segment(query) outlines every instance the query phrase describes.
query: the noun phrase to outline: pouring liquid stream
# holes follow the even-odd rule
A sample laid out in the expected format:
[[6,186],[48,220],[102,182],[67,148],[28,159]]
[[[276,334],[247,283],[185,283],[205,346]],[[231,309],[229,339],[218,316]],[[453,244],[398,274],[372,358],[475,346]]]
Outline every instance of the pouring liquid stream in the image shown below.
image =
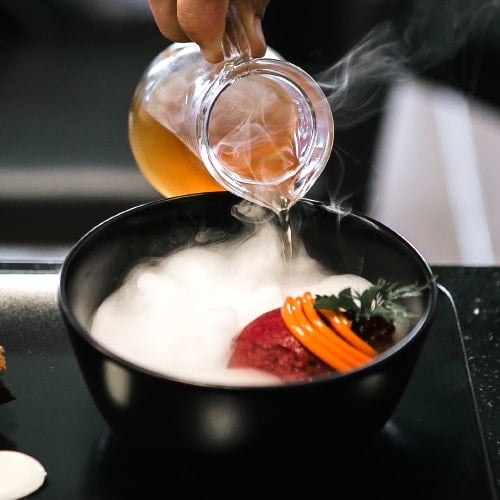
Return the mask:
[[[186,146],[153,114],[148,109],[144,102],[136,98],[132,102],[129,115],[129,138],[132,150],[139,168],[146,180],[165,198],[200,192],[222,191],[226,189],[212,178],[197,155]],[[247,178],[253,199],[259,204],[267,206],[272,203],[272,210],[276,215],[282,239],[284,260],[289,260],[292,255],[292,236],[289,211],[290,199],[286,192],[286,184],[279,186],[262,187],[270,180],[278,176],[286,169],[295,168],[297,162],[290,144],[290,130],[281,130],[281,138],[273,141],[274,146],[265,148],[261,143],[254,147],[247,147],[236,152],[233,148],[231,156],[227,147],[221,148],[220,158],[235,174]],[[275,147],[280,142],[287,145]],[[259,202],[259,197],[264,197],[264,201]]]
[[[140,99],[136,98],[132,101],[129,116],[129,138],[132,150],[139,168],[146,179],[160,194],[166,198],[199,192],[222,191],[226,189],[210,176],[200,159],[171,132],[147,107]],[[248,148],[236,156],[229,156],[227,147],[220,155],[231,169],[253,181],[249,189],[253,190],[252,198],[257,199],[262,195],[262,185],[284,170],[286,164],[291,169],[296,162],[289,148],[290,134],[286,132],[288,154],[283,157],[283,146],[281,158],[274,147],[274,154],[260,144],[255,148]],[[278,220],[282,240],[284,260],[289,260],[292,255],[292,235],[289,217],[290,202],[288,197],[281,196],[282,187],[275,187],[276,192],[271,195],[273,210]],[[261,173],[252,176],[252,171]]]
[[[295,191],[295,183],[304,168],[300,160],[301,153],[307,146],[297,132],[299,119],[297,108],[287,92],[281,86],[271,79],[260,76],[249,76],[234,83],[221,94],[213,106],[208,134],[222,179],[239,194],[245,198],[269,209],[276,215],[281,234],[284,260],[289,260],[292,256],[292,234],[290,222],[290,207],[300,198]],[[228,108],[232,112],[228,116]]]
[[280,227],[282,244],[283,256],[284,261],[290,261],[293,255],[292,232],[290,222],[290,213],[288,208],[285,209],[281,210],[278,214],[279,223]]
[[[290,207],[296,200],[290,201],[291,189],[286,188],[294,184],[289,180],[277,184],[273,182],[276,176],[280,177],[287,176],[289,170],[293,170],[298,165],[298,159],[289,153],[288,140],[289,135],[285,130],[277,142],[273,141],[272,146],[263,150],[272,152],[264,155],[262,146],[251,147],[244,154],[231,157],[229,169],[240,174],[244,172],[247,182],[247,197],[254,202],[271,210],[277,218],[281,239],[283,257],[284,261],[288,261],[293,257],[292,232],[290,221]],[[276,145],[280,143],[288,143],[283,154]]]

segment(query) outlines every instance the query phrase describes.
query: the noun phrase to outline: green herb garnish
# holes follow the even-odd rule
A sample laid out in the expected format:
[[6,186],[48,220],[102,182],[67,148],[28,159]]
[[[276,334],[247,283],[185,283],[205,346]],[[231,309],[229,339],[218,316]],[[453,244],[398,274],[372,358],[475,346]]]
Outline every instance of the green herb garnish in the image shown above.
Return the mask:
[[316,299],[314,305],[314,309],[327,309],[340,310],[349,313],[354,321],[367,320],[374,316],[378,316],[383,318],[388,321],[392,322],[397,319],[408,319],[413,316],[404,305],[397,302],[403,299],[419,296],[423,290],[429,287],[429,283],[422,285],[415,283],[407,285],[401,285],[397,283],[391,283],[381,277],[377,282],[360,293],[350,287],[342,290],[338,295],[316,295]]

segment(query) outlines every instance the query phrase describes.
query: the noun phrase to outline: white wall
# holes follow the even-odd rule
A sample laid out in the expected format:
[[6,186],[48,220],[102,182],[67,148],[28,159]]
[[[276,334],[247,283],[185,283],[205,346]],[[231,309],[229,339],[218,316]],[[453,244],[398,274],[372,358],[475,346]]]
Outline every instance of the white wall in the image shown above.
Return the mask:
[[459,92],[424,81],[413,80],[396,86],[391,93],[378,145],[368,213],[400,233],[416,246],[431,264],[458,265],[498,265],[500,261],[500,114],[476,102],[466,100]]

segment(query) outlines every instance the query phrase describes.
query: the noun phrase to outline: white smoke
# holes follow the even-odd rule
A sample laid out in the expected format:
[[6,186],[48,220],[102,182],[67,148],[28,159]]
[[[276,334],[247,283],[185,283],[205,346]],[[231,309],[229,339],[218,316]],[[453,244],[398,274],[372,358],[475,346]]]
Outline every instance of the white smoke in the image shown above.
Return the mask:
[[376,26],[339,61],[333,66],[315,75],[315,79],[319,82],[326,94],[331,105],[337,129],[349,128],[363,121],[378,111],[383,101],[382,97],[387,86],[407,78],[410,73],[421,72],[454,57],[467,40],[472,32],[480,32],[500,5],[499,0],[441,0],[437,1],[419,0],[415,2],[404,26],[398,26],[396,22],[388,21]]

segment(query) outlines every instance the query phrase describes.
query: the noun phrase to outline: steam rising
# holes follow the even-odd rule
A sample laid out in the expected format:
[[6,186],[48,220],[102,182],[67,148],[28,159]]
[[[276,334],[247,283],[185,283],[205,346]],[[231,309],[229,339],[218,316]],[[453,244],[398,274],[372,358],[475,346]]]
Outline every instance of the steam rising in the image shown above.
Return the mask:
[[316,294],[337,294],[341,289],[351,286],[360,292],[369,284],[363,277],[352,275],[333,275],[308,256],[304,249],[298,247],[293,261],[283,261],[281,240],[274,226],[263,223],[255,226],[257,231],[249,237],[226,244],[199,245],[184,249],[157,260],[137,265],[120,288],[104,301],[96,312],[90,333],[101,344],[125,359],[156,372],[199,382],[239,385],[255,385],[278,382],[276,378],[263,372],[227,367],[231,351],[231,341],[248,323],[261,314],[281,306],[286,295],[298,296],[309,290]]
[[325,92],[331,105],[337,129],[349,128],[361,122],[379,110],[383,91],[386,86],[407,78],[410,72],[424,71],[454,56],[470,35],[472,30],[487,22],[494,8],[499,6],[498,0],[487,1],[481,0],[441,0],[437,1],[417,0],[414,4],[405,26],[397,26],[395,22],[386,22],[376,26],[344,57],[332,67],[314,76]]

